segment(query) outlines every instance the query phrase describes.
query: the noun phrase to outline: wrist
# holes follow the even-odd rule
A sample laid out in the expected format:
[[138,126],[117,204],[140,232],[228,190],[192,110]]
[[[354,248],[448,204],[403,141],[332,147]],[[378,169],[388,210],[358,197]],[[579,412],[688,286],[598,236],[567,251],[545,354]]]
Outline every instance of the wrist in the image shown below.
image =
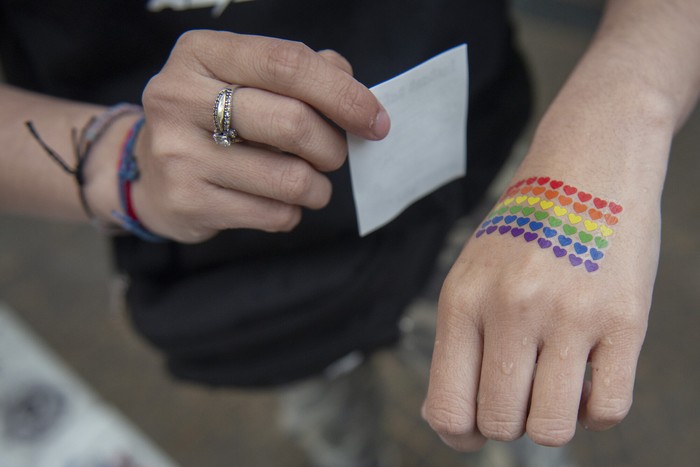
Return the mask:
[[141,114],[133,113],[117,119],[113,122],[97,142],[88,162],[84,168],[85,186],[85,195],[96,218],[101,225],[120,227],[111,213],[121,210],[119,194],[118,173],[121,151],[126,136],[139,118]]
[[566,87],[551,106],[539,124],[527,155],[518,174],[521,178],[536,174],[544,174],[588,186],[590,190],[609,192],[609,196],[621,197],[627,189],[641,189],[650,197],[658,198],[661,194],[674,128],[669,108],[663,97],[649,92],[645,93],[631,86],[621,90],[608,89],[604,92],[573,82]]

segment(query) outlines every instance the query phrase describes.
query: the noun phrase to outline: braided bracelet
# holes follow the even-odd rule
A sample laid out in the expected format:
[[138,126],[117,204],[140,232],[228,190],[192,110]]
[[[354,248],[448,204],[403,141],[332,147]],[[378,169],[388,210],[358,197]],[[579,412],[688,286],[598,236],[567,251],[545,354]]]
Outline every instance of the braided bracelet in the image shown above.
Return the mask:
[[116,211],[112,212],[113,217],[118,220],[123,229],[134,234],[141,239],[149,242],[158,243],[168,241],[165,238],[151,232],[143,226],[137,215],[133,206],[131,193],[132,183],[138,180],[140,175],[136,159],[134,155],[134,146],[139,133],[146,120],[142,117],[135,123],[126,136],[120,155],[118,171],[118,182],[120,203],[123,213]]

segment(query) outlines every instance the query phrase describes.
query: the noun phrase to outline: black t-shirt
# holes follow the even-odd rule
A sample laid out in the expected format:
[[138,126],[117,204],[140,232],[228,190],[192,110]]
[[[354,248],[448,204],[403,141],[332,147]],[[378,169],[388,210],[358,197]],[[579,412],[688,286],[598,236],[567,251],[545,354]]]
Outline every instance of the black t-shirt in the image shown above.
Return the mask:
[[402,311],[427,278],[446,233],[453,221],[476,204],[499,168],[527,118],[530,100],[526,74],[512,43],[506,1],[496,0],[259,0],[229,4],[220,16],[212,16],[212,8],[148,10],[156,3],[188,5],[187,1],[84,0],[0,0],[0,54],[8,81],[24,88],[69,98],[111,105],[119,101],[138,102],[147,80],[161,68],[177,38],[186,30],[202,28],[271,36],[301,41],[315,49],[335,49],[349,60],[358,79],[370,87],[456,45],[468,42],[470,66],[467,176],[416,203],[391,224],[362,239],[358,235],[347,166],[329,175],[335,190],[329,206],[319,211],[305,211],[301,224],[291,233],[273,234],[249,230],[227,231],[200,245],[150,244],[130,236],[115,239],[115,257],[118,268],[131,276],[127,297],[133,324],[147,339],[165,353],[170,371],[179,377],[217,385],[259,386],[280,383],[312,374],[353,350],[371,352],[398,339],[397,323]]

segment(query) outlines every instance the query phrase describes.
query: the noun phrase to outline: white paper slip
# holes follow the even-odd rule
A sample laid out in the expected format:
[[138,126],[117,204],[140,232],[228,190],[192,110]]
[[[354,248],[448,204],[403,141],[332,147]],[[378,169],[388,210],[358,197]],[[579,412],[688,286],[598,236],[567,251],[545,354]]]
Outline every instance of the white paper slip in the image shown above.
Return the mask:
[[466,174],[466,128],[468,88],[467,48],[464,44],[447,51],[402,74],[370,89],[387,110],[391,120],[391,128],[387,137],[380,141],[368,141],[352,135],[348,136],[350,170],[360,235],[364,236],[389,222],[414,202],[447,183]]

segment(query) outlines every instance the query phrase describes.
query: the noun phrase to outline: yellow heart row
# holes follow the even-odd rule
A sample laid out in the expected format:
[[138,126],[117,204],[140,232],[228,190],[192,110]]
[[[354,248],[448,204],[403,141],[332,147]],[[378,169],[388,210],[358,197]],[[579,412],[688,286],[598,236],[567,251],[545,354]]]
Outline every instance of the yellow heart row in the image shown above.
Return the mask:
[[540,203],[544,209],[548,209],[548,208],[553,206],[554,204],[552,201],[542,200],[538,197],[518,196],[519,197],[505,199],[503,203],[505,205],[510,205],[514,200],[517,204],[521,204],[527,200],[528,204],[532,206],[536,204]]
[[[599,224],[590,220],[584,220],[584,226],[587,231],[593,231],[598,228]],[[614,233],[612,229],[600,223],[600,230],[601,234],[605,237],[612,235]],[[569,214],[568,219],[573,224],[577,224],[582,221],[582,217],[574,214]]]

